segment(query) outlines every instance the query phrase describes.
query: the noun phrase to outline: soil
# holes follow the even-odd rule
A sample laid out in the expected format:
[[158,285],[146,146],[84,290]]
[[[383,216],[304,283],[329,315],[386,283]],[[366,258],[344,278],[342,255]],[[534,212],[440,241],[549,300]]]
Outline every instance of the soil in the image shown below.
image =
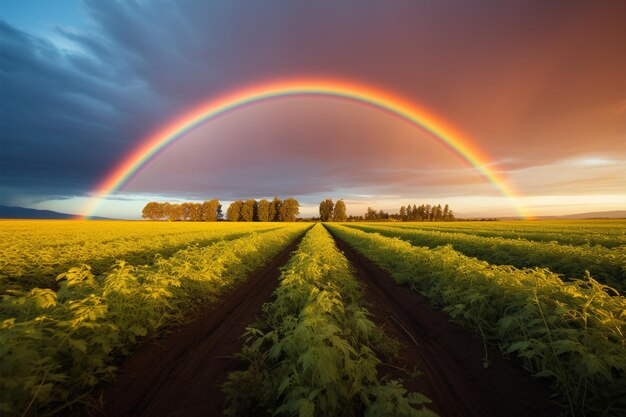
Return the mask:
[[[422,393],[433,401],[428,407],[443,417],[545,417],[558,415],[560,410],[546,399],[552,391],[543,381],[534,379],[522,369],[520,363],[505,358],[497,348],[488,347],[487,353],[489,366],[484,368],[485,349],[482,339],[450,320],[448,315],[431,307],[427,299],[414,290],[397,284],[388,273],[339,239],[334,237],[337,245],[351,263],[363,286],[366,306],[372,315],[372,321],[384,328],[386,333],[401,343],[399,354],[391,362],[380,366],[380,373],[394,379],[401,378],[405,387],[410,391]],[[419,377],[411,373],[416,367],[419,371]]]
[[101,415],[113,417],[205,416],[221,416],[225,398],[221,390],[221,384],[226,381],[228,373],[239,368],[241,362],[233,356],[241,350],[242,342],[241,337],[246,327],[254,322],[263,304],[271,300],[272,293],[277,286],[281,267],[285,265],[300,241],[300,237],[267,265],[223,297],[222,302],[210,305],[200,311],[194,321],[178,327],[154,342],[148,343],[124,361],[118,370],[115,382],[103,389],[102,396],[103,409]]

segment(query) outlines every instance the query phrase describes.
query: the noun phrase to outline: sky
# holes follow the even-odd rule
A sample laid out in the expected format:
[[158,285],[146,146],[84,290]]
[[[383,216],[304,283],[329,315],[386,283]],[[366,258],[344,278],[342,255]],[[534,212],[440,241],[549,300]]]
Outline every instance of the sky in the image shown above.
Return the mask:
[[308,78],[345,81],[373,87],[427,109],[463,134],[519,197],[514,204],[475,170],[421,130],[372,107],[325,97],[290,97],[249,106],[203,124],[156,157],[132,181],[100,203],[95,215],[136,219],[147,201],[200,201],[217,197],[225,204],[237,198],[297,197],[303,216],[316,215],[319,201],[327,197],[346,200],[349,214],[362,214],[368,206],[395,212],[403,203],[449,204],[458,215],[472,217],[515,216],[517,203],[535,216],[626,209],[626,4],[622,0],[597,2],[581,1],[346,1],[342,2],[141,0],[114,1],[80,0],[1,0],[0,9],[0,204],[78,213],[95,200],[94,189],[139,145],[169,122],[207,102],[239,90],[278,81]]

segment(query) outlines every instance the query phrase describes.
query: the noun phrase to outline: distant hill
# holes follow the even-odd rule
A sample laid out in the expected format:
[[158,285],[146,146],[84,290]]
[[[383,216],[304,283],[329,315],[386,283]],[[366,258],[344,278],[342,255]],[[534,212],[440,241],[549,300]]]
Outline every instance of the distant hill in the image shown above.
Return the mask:
[[569,219],[587,219],[600,218],[609,219],[626,218],[626,210],[616,210],[612,211],[590,212],[573,214],[567,215],[557,216],[558,218]]
[[[47,210],[31,209],[33,208],[15,207],[0,205],[0,218],[9,219],[74,219],[80,216],[64,213]],[[94,217],[91,219],[102,220],[114,220],[104,217]]]
[[[618,219],[626,219],[626,210],[616,210],[612,211],[590,212],[583,213],[579,213],[566,215],[550,216],[537,216],[533,218],[537,219],[549,220],[552,219]],[[519,219],[514,217],[499,217],[498,220],[506,220]]]

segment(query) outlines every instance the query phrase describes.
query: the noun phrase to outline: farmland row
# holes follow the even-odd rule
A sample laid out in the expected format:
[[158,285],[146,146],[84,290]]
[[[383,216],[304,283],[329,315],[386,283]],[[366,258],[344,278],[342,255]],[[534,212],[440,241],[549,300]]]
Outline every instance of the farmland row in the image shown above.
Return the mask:
[[254,233],[228,241],[221,241],[205,247],[193,246],[179,251],[167,259],[157,259],[153,265],[134,266],[119,260],[109,272],[95,276],[88,264],[72,268],[59,276],[60,288],[58,292],[41,288],[7,291],[0,301],[3,320],[0,326],[0,368],[3,374],[0,383],[0,413],[12,415],[36,414],[33,410],[44,410],[54,413],[73,403],[81,401],[96,384],[111,377],[115,369],[113,357],[129,353],[133,345],[146,336],[172,324],[181,322],[189,311],[200,304],[213,301],[256,269],[274,257],[305,231],[308,225],[295,224],[265,233]]
[[596,220],[553,220],[531,221],[492,221],[488,222],[480,221],[438,222],[417,222],[412,224],[416,225],[441,228],[476,230],[515,231],[522,233],[544,232],[557,233],[562,233],[568,235],[583,235],[587,233],[594,235],[602,234],[613,237],[624,237],[624,219],[604,220],[594,219]]
[[[209,226],[205,223],[193,223],[189,224],[116,222],[115,227],[111,227],[111,222],[61,222],[66,228],[59,229],[59,222],[44,222],[40,228],[32,228],[32,222],[3,222],[9,229],[3,229],[3,233],[15,232],[2,241],[0,253],[0,291],[10,289],[53,288],[55,276],[73,266],[88,262],[94,274],[104,273],[118,258],[134,264],[152,263],[157,255],[167,257],[189,245],[205,246],[221,239],[232,239],[256,231],[271,230],[281,226],[268,224],[258,225],[243,225],[227,223],[214,223]],[[31,227],[23,230],[24,224]]]
[[376,232],[389,237],[397,237],[408,241],[417,246],[426,246],[430,248],[434,248],[445,245],[450,245],[456,250],[466,255],[475,257],[497,265],[510,265],[520,268],[547,268],[556,273],[564,275],[564,279],[581,278],[586,277],[588,271],[596,279],[623,292],[626,291],[626,251],[599,247],[587,247],[563,245],[553,242],[533,242],[517,239],[509,239],[497,237],[482,237],[465,234],[422,230],[411,228],[381,225],[350,225],[350,227],[369,232]]
[[[565,410],[571,415],[617,415],[626,411],[626,299],[621,296],[609,296],[602,285],[593,280],[564,282],[557,275],[546,270],[517,269],[509,266],[498,266],[466,256],[447,246],[431,249],[413,246],[408,242],[374,233],[340,225],[328,224],[331,231],[391,274],[399,283],[410,286],[423,294],[458,321],[482,335],[486,342],[498,342],[506,352],[517,355],[528,369],[540,377],[548,378],[559,395]],[[490,362],[486,356],[485,366]]]
[[261,323],[247,329],[246,341],[241,354],[246,369],[231,373],[226,388],[229,397],[230,413],[234,414],[244,406],[250,410],[261,409],[273,415],[328,416],[392,415],[397,416],[435,416],[424,405],[428,400],[423,395],[415,393],[407,394],[399,381],[381,381],[376,368],[380,361],[371,347],[379,345],[385,336],[368,317],[368,313],[362,306],[360,287],[352,274],[347,260],[337,249],[327,231],[321,225],[317,225],[306,234],[281,276],[281,282],[275,293],[275,300],[264,307],[264,317]]
[[574,229],[565,225],[551,225],[545,222],[541,222],[541,228],[532,228],[522,227],[512,224],[501,225],[494,222],[481,222],[477,223],[416,223],[394,224],[394,226],[444,232],[461,233],[485,237],[500,237],[510,239],[521,239],[540,242],[557,242],[563,244],[578,246],[602,246],[608,248],[626,247],[626,233],[623,228],[623,223],[615,225],[616,227],[608,230],[604,229],[590,229],[581,227],[582,223],[576,224]]

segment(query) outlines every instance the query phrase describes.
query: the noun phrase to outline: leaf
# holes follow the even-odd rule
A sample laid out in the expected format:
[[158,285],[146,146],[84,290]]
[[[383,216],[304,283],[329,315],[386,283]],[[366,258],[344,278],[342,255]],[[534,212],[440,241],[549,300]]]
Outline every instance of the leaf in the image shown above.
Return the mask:
[[299,417],[315,417],[315,405],[313,402],[306,399],[302,399],[300,404],[299,411]]
[[129,330],[135,335],[138,336],[146,336],[148,332],[146,328],[140,326],[134,325],[132,326],[131,326]]
[[69,344],[83,353],[87,353],[87,344],[84,340],[78,339],[68,339]]
[[596,356],[588,353],[583,356],[583,362],[586,368],[589,372],[591,374],[606,373],[607,371],[606,365]]
[[2,321],[2,323],[0,323],[0,329],[7,329],[11,328],[14,324],[16,320],[15,318],[10,318]]
[[282,395],[283,391],[288,387],[291,381],[291,379],[289,375],[285,377],[279,386],[277,390],[279,395]]
[[535,377],[552,377],[557,375],[552,371],[548,369],[545,369],[535,374]]
[[510,345],[506,350],[507,353],[509,353],[517,351],[524,351],[528,349],[531,345],[530,341],[525,340],[523,341],[516,342]]
[[551,346],[554,350],[555,354],[559,355],[568,352],[579,352],[581,348],[580,344],[574,341],[565,339],[567,340],[559,340],[552,342]]
[[429,398],[424,395],[420,393],[412,393],[414,392],[407,394],[407,397],[410,403],[415,404],[425,404],[432,403],[432,402]]

